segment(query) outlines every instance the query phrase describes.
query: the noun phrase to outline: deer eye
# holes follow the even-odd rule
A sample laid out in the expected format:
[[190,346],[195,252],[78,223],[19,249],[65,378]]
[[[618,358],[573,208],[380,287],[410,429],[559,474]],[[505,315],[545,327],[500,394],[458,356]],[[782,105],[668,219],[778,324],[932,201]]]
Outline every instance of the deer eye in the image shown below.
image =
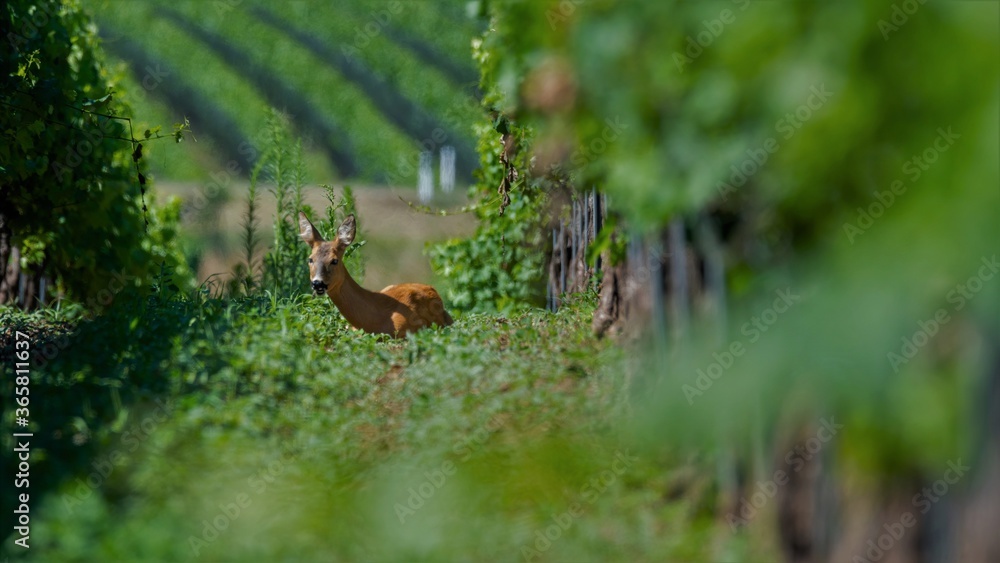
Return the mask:
[[314,262],[313,258],[310,257],[308,260],[308,262],[309,264],[313,264]]
[[331,265],[336,266],[339,262],[339,260],[338,259],[334,259],[331,261]]

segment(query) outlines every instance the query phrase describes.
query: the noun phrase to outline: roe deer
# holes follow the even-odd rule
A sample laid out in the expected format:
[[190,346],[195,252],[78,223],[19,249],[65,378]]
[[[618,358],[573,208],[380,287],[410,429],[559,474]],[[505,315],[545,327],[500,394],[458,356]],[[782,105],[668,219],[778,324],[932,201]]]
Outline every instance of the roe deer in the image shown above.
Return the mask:
[[379,292],[374,292],[364,289],[351,277],[342,261],[345,252],[354,239],[357,230],[354,215],[349,215],[338,229],[336,240],[325,241],[305,215],[300,212],[300,236],[312,249],[309,261],[311,286],[315,295],[326,293],[351,325],[368,333],[387,334],[398,338],[434,324],[442,326],[452,325],[453,320],[444,307],[438,292],[429,285],[413,283],[392,285]]

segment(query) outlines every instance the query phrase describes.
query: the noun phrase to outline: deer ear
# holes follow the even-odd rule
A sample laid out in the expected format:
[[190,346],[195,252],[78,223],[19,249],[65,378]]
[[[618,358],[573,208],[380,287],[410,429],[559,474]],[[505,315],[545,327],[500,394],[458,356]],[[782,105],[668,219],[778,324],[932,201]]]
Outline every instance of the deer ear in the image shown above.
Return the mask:
[[299,213],[300,236],[305,243],[312,245],[323,241],[321,236],[303,212]]
[[350,214],[344,221],[337,231],[339,240],[345,245],[350,245],[354,240],[356,232],[356,224],[354,215]]

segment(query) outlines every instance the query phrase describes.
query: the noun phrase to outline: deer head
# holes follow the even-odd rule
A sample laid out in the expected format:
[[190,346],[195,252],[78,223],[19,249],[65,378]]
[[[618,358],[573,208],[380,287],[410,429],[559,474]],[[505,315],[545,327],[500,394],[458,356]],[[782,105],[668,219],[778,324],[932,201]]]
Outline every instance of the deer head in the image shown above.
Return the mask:
[[300,213],[300,236],[304,242],[310,245],[311,253],[308,260],[311,284],[312,289],[315,295],[321,295],[330,291],[339,292],[347,273],[342,260],[345,252],[354,240],[356,229],[355,218],[353,214],[348,216],[337,230],[337,237],[332,241],[325,241],[304,213]]

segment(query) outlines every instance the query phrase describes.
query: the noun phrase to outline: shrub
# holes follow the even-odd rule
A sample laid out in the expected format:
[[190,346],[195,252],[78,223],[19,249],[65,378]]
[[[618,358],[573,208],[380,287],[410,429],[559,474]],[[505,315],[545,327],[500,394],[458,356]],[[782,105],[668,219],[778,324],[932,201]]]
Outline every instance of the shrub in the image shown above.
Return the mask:
[[[53,276],[59,293],[82,302],[107,289],[111,279],[124,279],[140,285],[163,267],[172,271],[178,281],[191,281],[188,269],[174,245],[177,215],[173,205],[163,212],[154,211],[142,171],[141,147],[124,115],[130,115],[126,94],[106,67],[91,20],[75,3],[55,0],[11,0],[0,11],[0,25],[11,48],[0,60],[0,106],[0,131],[4,131],[0,153],[0,238],[21,250],[21,267],[29,273]],[[162,137],[148,131],[143,142]],[[173,137],[180,141],[183,127]]]

